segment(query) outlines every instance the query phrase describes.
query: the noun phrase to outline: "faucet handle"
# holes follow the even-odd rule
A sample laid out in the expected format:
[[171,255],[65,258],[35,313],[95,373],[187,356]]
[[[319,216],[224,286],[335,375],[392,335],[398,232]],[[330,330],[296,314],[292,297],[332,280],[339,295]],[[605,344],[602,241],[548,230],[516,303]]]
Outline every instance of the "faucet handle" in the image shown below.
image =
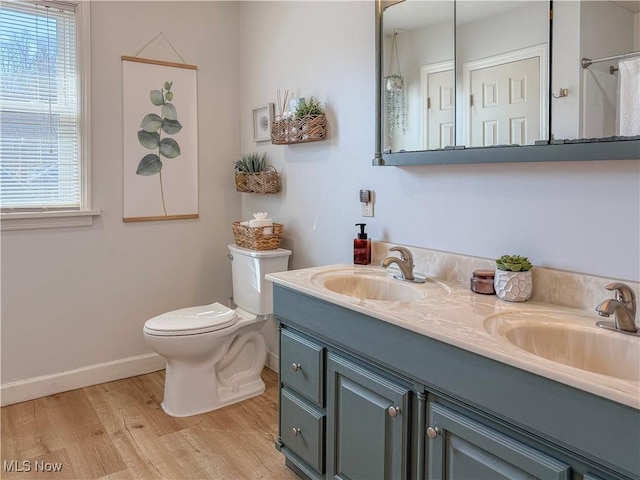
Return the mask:
[[401,260],[413,264],[413,258],[411,253],[407,248],[399,246],[394,246],[389,249],[389,251],[399,251]]
[[606,289],[615,292],[615,296],[617,300],[627,304],[635,304],[636,298],[634,291],[628,285],[621,282],[614,282],[605,286]]

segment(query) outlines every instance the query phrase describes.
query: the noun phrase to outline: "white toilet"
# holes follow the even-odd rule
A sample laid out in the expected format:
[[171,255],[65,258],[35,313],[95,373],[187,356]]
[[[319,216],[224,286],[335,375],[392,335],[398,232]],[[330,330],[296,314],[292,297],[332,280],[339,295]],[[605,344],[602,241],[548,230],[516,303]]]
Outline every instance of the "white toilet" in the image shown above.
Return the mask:
[[255,251],[229,244],[230,257],[232,262],[233,296],[238,308],[232,310],[219,303],[171,311],[147,320],[143,329],[144,335],[150,347],[166,359],[165,387],[162,408],[169,415],[179,417],[189,416],[213,410],[263,393],[266,389],[260,375],[266,360],[266,347],[261,328],[273,313],[272,284],[264,279],[266,274],[286,270],[291,251],[283,249]]

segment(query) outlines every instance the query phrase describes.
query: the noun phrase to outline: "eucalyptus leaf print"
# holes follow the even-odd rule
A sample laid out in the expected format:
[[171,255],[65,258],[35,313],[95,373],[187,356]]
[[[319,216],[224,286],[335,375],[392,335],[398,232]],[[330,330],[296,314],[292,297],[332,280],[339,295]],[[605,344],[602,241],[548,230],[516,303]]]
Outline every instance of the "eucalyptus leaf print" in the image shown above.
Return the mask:
[[159,115],[155,114],[147,114],[143,119],[139,127],[146,132],[152,133],[156,131],[161,128],[162,124],[162,119]]
[[148,149],[154,149],[159,147],[160,141],[160,136],[158,132],[149,133],[141,129],[138,133],[138,139],[140,144],[144,147]]
[[153,104],[157,106],[160,106],[164,104],[164,95],[162,91],[160,90],[151,90],[150,95],[150,99]]
[[166,137],[162,139],[162,134],[173,135],[177,133],[183,128],[182,124],[178,121],[177,110],[173,102],[174,94],[171,90],[173,82],[165,81],[161,90],[151,90],[149,96],[150,102],[155,106],[160,108],[160,115],[153,113],[146,114],[140,124],[140,129],[137,134],[140,145],[149,150],[157,150],[157,154],[151,153],[144,156],[140,161],[135,174],[146,176],[158,174],[159,178],[162,203],[165,216],[167,216],[162,177],[162,169],[163,165],[161,157],[172,159],[180,156],[181,152],[179,144],[175,139]]
[[162,127],[161,127],[164,132],[168,134],[174,134],[179,132],[182,128],[182,126],[179,121],[175,120],[170,120],[165,118],[162,122]]
[[161,155],[167,158],[175,158],[180,155],[180,148],[177,142],[170,138],[165,138],[160,141],[160,147],[159,145]]
[[162,168],[162,163],[159,158],[157,154],[148,154],[141,160],[138,166],[136,173],[139,175],[148,176],[153,175],[160,172]]
[[170,103],[165,103],[167,104],[163,105],[161,109],[163,117],[170,120],[177,120],[177,114],[175,106]]

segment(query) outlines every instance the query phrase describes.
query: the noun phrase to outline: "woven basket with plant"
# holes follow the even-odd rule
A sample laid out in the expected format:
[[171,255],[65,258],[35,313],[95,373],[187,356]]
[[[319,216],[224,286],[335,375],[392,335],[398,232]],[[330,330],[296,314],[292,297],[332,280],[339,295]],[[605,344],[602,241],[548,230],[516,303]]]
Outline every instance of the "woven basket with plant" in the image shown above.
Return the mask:
[[235,182],[237,191],[247,193],[257,193],[266,194],[279,193],[281,186],[280,177],[275,167],[266,164],[266,153],[250,153],[242,156],[235,164]]
[[321,103],[311,98],[307,101],[302,100],[298,105],[292,118],[286,118],[276,119],[272,125],[272,135],[271,133],[272,144],[292,144],[325,140],[326,128],[325,110]]

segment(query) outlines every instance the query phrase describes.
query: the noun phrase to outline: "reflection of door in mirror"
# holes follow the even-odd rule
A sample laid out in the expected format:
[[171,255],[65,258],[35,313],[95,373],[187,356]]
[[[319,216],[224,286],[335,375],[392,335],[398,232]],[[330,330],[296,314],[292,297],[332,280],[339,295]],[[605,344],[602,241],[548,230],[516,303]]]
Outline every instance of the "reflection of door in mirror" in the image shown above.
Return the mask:
[[530,139],[536,139],[539,134],[539,88],[528,88],[538,76],[539,60],[534,58],[471,71],[471,100],[469,120],[471,127],[468,145],[473,146],[493,146],[502,144],[523,145],[530,143]]
[[421,66],[421,99],[420,103],[422,114],[421,123],[423,127],[422,136],[422,149],[428,150],[444,148],[455,145],[454,116],[455,101],[454,84],[453,61]]
[[533,145],[536,141],[548,139],[548,87],[547,50],[549,26],[547,1],[507,1],[461,0],[456,2],[456,51],[457,99],[459,107],[457,113],[456,144],[470,147],[502,145]]
[[522,145],[535,144],[536,140],[547,138],[547,104],[546,79],[547,51],[546,44],[465,63],[463,67],[463,90],[467,101],[463,108],[465,142],[466,146]]

